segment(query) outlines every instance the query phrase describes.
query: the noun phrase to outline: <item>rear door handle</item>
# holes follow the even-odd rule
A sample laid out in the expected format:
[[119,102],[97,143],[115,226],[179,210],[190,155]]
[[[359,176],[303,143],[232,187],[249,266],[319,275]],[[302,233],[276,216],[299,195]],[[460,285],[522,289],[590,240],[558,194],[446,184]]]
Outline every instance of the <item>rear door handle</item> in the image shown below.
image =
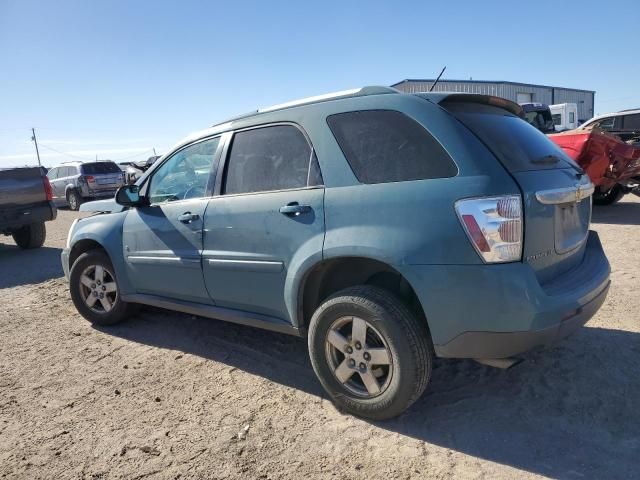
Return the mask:
[[200,218],[198,214],[193,214],[190,212],[185,212],[177,217],[178,221],[182,222],[180,223],[188,224]]
[[310,212],[312,208],[308,205],[301,205],[297,202],[291,202],[284,206],[279,209],[280,213],[289,216],[297,216],[301,214]]

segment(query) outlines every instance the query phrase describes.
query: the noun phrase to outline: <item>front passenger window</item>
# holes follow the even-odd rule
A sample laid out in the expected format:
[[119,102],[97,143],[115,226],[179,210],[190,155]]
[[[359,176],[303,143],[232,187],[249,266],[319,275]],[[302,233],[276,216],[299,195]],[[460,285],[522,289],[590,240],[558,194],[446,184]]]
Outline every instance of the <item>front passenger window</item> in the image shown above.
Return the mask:
[[150,180],[149,195],[150,203],[159,203],[194,198],[205,197],[214,158],[219,142],[219,136],[187,147],[177,152],[159,167]]

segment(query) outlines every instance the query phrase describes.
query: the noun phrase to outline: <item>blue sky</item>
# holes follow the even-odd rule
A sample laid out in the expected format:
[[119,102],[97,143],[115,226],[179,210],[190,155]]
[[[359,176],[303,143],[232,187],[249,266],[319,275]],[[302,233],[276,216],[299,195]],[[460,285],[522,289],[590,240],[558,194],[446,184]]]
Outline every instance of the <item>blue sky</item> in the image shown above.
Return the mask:
[[263,2],[0,0],[0,167],[35,163],[30,127],[36,127],[45,166],[76,158],[145,158],[154,146],[160,154],[183,136],[232,115],[292,99],[365,85],[389,85],[405,78],[431,78],[446,64],[446,77],[518,81],[596,90],[596,114],[640,106],[640,63],[634,58],[639,42],[640,9],[636,0],[625,2],[506,1],[406,2],[347,1],[297,2]]

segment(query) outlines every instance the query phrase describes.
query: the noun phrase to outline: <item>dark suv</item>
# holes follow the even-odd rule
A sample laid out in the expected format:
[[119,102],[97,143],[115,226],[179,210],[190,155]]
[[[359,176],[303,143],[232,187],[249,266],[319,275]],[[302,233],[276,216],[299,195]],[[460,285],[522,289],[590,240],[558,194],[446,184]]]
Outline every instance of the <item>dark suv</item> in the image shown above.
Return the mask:
[[566,336],[589,320],[604,302],[609,286],[609,266],[596,232],[589,232],[593,186],[582,170],[543,134],[522,119],[519,105],[496,97],[459,94],[403,94],[391,88],[369,87],[276,106],[220,124],[185,139],[135,183],[119,190],[115,200],[86,203],[81,209],[108,212],[79,220],[72,226],[61,258],[76,309],[89,321],[106,326],[128,318],[133,304],[145,304],[307,337],[312,364],[321,383],[336,403],[354,414],[379,419],[399,414],[419,397],[430,380],[433,356],[473,358],[489,364],[510,365],[514,355]]
[[114,196],[118,188],[125,184],[125,174],[114,161],[98,161],[96,162],[70,162],[59,165],[49,170],[47,174],[53,190],[53,201],[59,206],[68,206],[73,210],[77,210],[84,201]]

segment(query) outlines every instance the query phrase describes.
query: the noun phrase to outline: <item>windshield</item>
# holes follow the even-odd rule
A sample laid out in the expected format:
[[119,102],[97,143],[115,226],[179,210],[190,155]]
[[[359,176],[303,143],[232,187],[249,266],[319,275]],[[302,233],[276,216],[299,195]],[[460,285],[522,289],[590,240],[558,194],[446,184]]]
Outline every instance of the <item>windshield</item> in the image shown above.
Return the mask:
[[543,132],[554,131],[553,120],[551,114],[549,110],[538,110],[534,111],[525,112],[525,117],[528,123],[532,125],[539,130]]
[[513,172],[571,167],[580,170],[573,160],[565,154],[563,150],[538,130],[520,118],[500,108],[487,105],[466,103],[451,103],[442,105],[476,135],[494,154],[509,171]]

